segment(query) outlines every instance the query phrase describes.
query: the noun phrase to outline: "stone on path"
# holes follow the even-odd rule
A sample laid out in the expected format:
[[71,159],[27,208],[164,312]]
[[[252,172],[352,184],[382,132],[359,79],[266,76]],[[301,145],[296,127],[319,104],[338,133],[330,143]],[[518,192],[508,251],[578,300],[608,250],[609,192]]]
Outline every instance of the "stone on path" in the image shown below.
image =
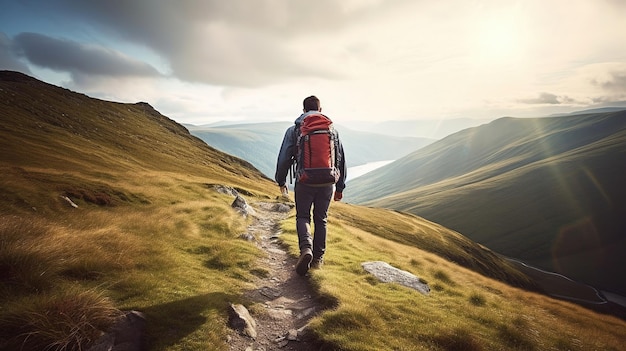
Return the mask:
[[243,305],[239,304],[230,304],[229,309],[229,325],[234,329],[238,330],[241,334],[246,335],[254,339],[257,337],[256,323],[249,313],[247,309]]
[[231,206],[232,207],[239,211],[242,215],[246,216],[248,215],[252,215],[255,213],[254,209],[250,206],[244,198],[239,195],[237,195]]

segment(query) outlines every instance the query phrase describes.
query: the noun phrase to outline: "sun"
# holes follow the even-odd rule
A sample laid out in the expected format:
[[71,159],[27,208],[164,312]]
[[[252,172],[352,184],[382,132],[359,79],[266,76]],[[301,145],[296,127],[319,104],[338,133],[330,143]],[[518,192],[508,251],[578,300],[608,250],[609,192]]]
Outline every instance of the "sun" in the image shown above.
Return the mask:
[[526,40],[525,29],[519,17],[514,15],[499,14],[490,16],[481,20],[477,25],[475,49],[478,51],[478,57],[486,63],[494,63],[514,61],[520,59],[524,52],[526,45]]

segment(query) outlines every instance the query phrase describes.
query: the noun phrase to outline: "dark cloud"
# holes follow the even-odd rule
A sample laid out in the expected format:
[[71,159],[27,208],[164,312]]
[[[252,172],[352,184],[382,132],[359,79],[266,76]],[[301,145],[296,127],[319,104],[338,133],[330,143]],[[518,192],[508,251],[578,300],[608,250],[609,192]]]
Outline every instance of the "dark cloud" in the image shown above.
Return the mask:
[[27,74],[31,74],[30,70],[27,65],[20,61],[18,57],[15,54],[12,48],[12,42],[9,38],[5,33],[0,32],[0,70],[5,70],[18,71]]
[[623,71],[609,72],[609,79],[601,81],[595,80],[592,81],[593,84],[599,86],[608,91],[626,94],[626,70]]
[[619,11],[623,11],[625,14],[626,12],[626,2],[623,0],[605,0],[608,4],[612,6],[614,10]]
[[37,66],[54,70],[68,72],[74,75],[91,75],[115,77],[134,76],[157,76],[158,72],[152,66],[124,55],[118,52],[98,46],[83,44],[68,40],[55,39],[44,35],[33,33],[20,33],[14,39],[14,48],[18,54],[24,57]]
[[518,100],[519,102],[527,104],[560,104],[559,98],[557,95],[549,93],[543,92],[541,93],[540,93],[538,97],[534,98],[526,99],[522,99]]
[[124,0],[93,1],[75,0],[51,0],[40,4],[38,10],[65,14],[72,19],[97,28],[99,32],[115,35],[121,40],[150,48],[169,64],[173,75],[183,80],[223,85],[254,86],[274,83],[306,76],[336,79],[346,76],[346,67],[341,67],[340,61],[328,57],[330,49],[343,51],[331,43],[318,41],[321,33],[336,33],[369,16],[381,15],[382,9],[378,4],[365,6],[359,1],[309,0],[277,1],[273,0],[258,0],[253,2],[245,0],[184,0],[180,1]]

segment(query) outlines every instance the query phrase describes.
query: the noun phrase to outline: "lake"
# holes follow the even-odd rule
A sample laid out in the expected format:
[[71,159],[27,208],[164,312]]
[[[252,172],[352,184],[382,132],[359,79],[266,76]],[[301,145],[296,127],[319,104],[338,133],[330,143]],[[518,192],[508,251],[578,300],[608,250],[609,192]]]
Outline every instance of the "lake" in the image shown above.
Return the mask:
[[367,163],[366,164],[352,167],[349,167],[347,171],[347,178],[346,182],[356,178],[374,170],[381,167],[387,165],[395,160],[386,160],[384,161],[379,161]]

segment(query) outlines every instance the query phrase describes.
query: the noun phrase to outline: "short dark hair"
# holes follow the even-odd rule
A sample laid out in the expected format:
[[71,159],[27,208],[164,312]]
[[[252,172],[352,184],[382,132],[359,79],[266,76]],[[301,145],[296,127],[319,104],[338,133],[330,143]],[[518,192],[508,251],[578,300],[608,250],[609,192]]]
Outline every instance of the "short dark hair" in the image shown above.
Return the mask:
[[303,107],[305,112],[312,111],[319,111],[320,107],[320,101],[317,97],[312,95],[304,99],[303,103]]

